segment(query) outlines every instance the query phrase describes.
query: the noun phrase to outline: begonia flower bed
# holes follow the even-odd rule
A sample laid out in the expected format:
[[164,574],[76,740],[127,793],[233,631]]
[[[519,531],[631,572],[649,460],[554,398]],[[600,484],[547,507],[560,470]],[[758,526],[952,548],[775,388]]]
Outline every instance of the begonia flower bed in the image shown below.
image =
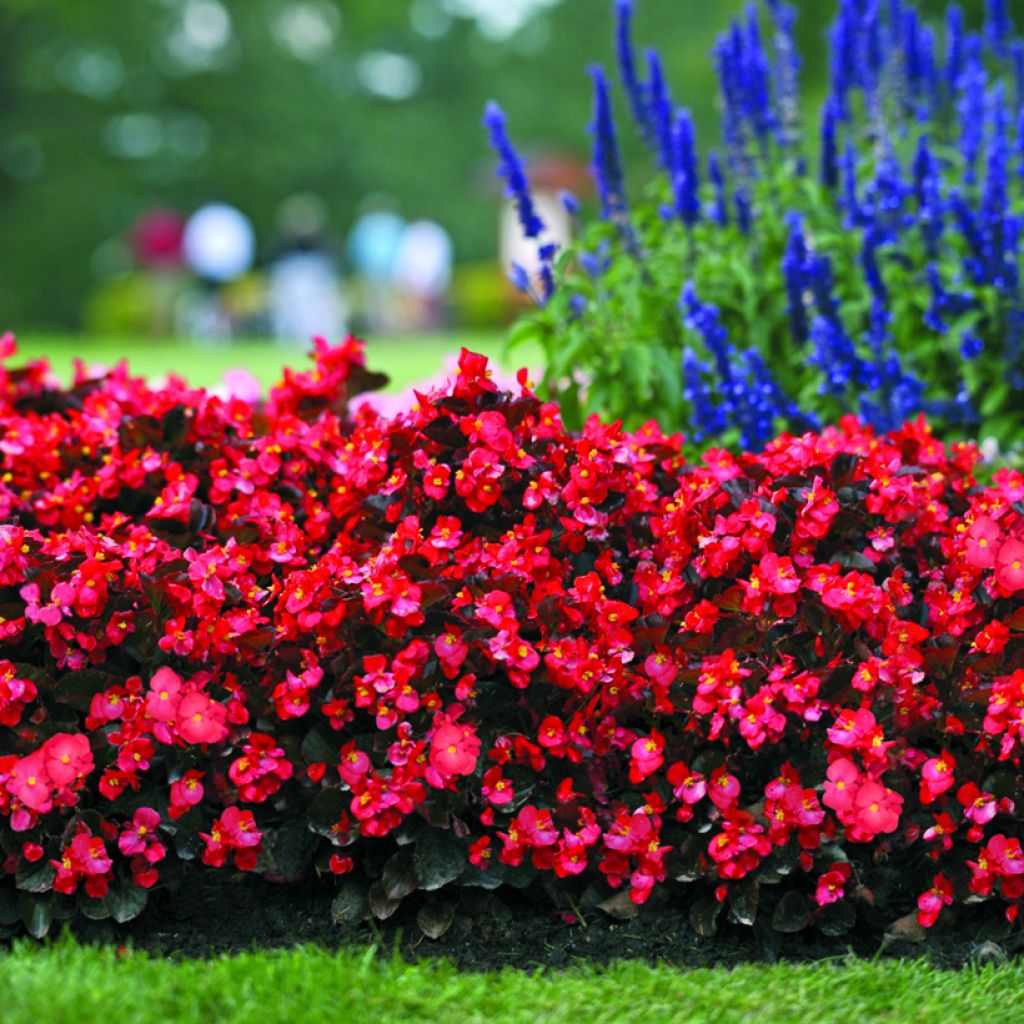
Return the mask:
[[[1024,689],[1024,476],[1003,468],[986,487],[975,484],[976,449],[937,441],[923,420],[881,437],[851,418],[818,434],[779,437],[758,454],[711,451],[695,464],[652,422],[633,434],[593,419],[574,435],[522,376],[515,394],[496,389],[484,358],[463,351],[452,386],[419,396],[415,409],[386,419],[352,398],[374,382],[357,341],[318,343],[311,372],[287,372],[263,404],[211,396],[174,379],[158,390],[120,369],[61,389],[38,363],[0,376],[0,927],[44,935],[56,918],[131,919],[155,886],[181,886],[206,869],[263,873],[272,881],[341,875],[342,906],[388,918],[405,898],[459,886],[541,888],[564,910],[599,905],[616,914],[655,895],[708,934],[717,918],[841,934],[870,906],[929,926],[969,902],[990,902],[995,917],[1015,923],[1024,887],[1019,801]],[[420,923],[429,935],[444,931],[452,910],[430,897]]]

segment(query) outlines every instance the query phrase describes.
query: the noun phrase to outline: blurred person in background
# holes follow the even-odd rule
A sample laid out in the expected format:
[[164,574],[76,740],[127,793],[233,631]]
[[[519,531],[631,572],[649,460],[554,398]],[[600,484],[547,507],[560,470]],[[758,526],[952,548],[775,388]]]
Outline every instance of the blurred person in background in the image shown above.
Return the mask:
[[[380,272],[396,251],[403,209],[434,218],[451,234],[458,260],[452,305],[460,322],[497,327],[515,310],[500,278],[492,190],[494,164],[480,120],[488,98],[502,99],[513,138],[529,155],[566,143],[586,166],[591,145],[581,127],[592,103],[585,65],[613,61],[614,0],[164,0],[93,4],[10,0],[0,4],[0,86],[4,123],[0,136],[0,325],[25,330],[150,336],[162,327],[150,317],[150,272],[134,261],[125,229],[154,205],[191,213],[208,196],[222,196],[254,220],[263,243],[282,198],[313,187],[330,204],[331,224],[351,225],[367,214],[373,252],[366,267],[347,257],[368,297],[365,319],[351,295],[353,327],[388,334],[388,317],[380,299],[392,281]],[[718,139],[717,88],[707,53],[747,0],[643,0],[635,5],[637,39],[667,38],[664,73],[677,99],[692,110],[697,137],[705,144]],[[803,1],[797,28],[806,62],[801,72],[809,94],[822,95],[828,90],[828,61],[820,41],[836,4]],[[251,311],[256,291],[248,274],[228,288],[233,308],[247,310],[233,331],[271,330],[266,314]],[[625,129],[619,136],[624,166],[648,166],[643,141]],[[967,27],[979,27],[984,0],[964,0]],[[391,203],[365,203],[360,197],[385,191]],[[921,0],[920,8],[935,13],[939,0]],[[364,255],[362,232],[355,232],[353,248]]]
[[394,274],[405,223],[387,197],[371,196],[361,203],[362,210],[347,238],[347,252],[352,268],[357,277],[356,282],[359,294],[360,328],[376,334],[392,333],[396,328],[394,294]]
[[347,332],[348,312],[340,286],[337,262],[326,241],[327,210],[320,197],[305,193],[292,196],[281,205],[278,214],[278,223],[281,239],[277,252],[270,262],[268,304],[271,329],[275,338],[284,343],[307,345],[314,335],[338,340]]
[[183,266],[182,245],[185,219],[175,210],[163,207],[152,207],[139,215],[126,233],[113,236],[102,243],[93,255],[92,264],[101,281],[85,303],[83,314],[86,324],[98,333],[144,336],[160,336],[172,333],[175,325],[175,309],[182,292],[188,285],[188,276]]
[[205,343],[226,342],[236,333],[229,308],[224,299],[225,289],[240,281],[253,265],[255,254],[255,233],[251,222],[241,211],[225,203],[212,203],[199,208],[186,222],[182,240],[182,248],[186,264],[198,278],[198,286],[183,296],[178,308],[178,328],[181,335]]
[[152,303],[150,331],[157,335],[166,335],[172,331],[174,323],[174,307],[183,286],[182,262],[185,221],[174,209],[157,208],[142,214],[134,224],[131,235],[132,250],[136,265],[147,273],[147,282],[150,287]]
[[422,220],[409,224],[402,233],[396,255],[394,276],[398,302],[402,311],[403,329],[411,332],[436,330],[444,325],[447,300],[452,279],[453,249],[451,238],[442,226],[432,221]]

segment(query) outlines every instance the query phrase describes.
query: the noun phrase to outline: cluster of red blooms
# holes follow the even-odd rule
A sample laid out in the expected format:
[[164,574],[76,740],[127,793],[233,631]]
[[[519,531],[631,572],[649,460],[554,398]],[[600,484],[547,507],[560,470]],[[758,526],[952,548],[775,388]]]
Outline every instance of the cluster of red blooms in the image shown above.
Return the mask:
[[572,435],[521,375],[518,395],[498,392],[483,358],[463,351],[454,382],[389,420],[351,400],[369,380],[357,341],[333,348],[318,342],[312,371],[290,372],[260,405],[211,396],[175,380],[156,390],[121,369],[62,390],[41,363],[0,374],[0,866],[16,888],[101,897],[111,884],[145,887],[183,875],[196,861],[292,878],[306,870],[374,872],[390,851],[438,832],[462,851],[464,867],[447,881],[552,873],[574,890],[621,888],[640,904],[670,878],[706,887],[721,900],[766,872],[806,898],[809,919],[851,900],[902,900],[928,925],[954,900],[994,898],[1013,920],[1024,894],[1024,857],[1016,805],[1024,731],[1024,476],[1005,468],[984,488],[973,480],[974,448],[937,442],[923,421],[881,438],[851,418],[817,435],[782,436],[758,455],[711,451],[694,464],[653,422],[634,434],[594,420]]

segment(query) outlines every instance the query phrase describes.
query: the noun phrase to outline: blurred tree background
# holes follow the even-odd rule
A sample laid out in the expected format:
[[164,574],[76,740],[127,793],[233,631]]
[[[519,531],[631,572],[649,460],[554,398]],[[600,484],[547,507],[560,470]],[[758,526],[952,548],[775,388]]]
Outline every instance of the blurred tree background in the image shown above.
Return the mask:
[[[590,98],[585,66],[614,63],[612,0],[102,0],[5,0],[0,12],[0,321],[17,329],[59,330],[80,327],[83,304],[93,287],[125,271],[123,237],[138,214],[159,204],[187,213],[208,200],[230,201],[253,219],[264,256],[274,240],[275,212],[283,199],[299,191],[319,194],[329,207],[332,233],[340,240],[369,195],[388,194],[405,217],[431,217],[450,230],[460,262],[493,260],[497,225],[497,189],[480,117],[486,100],[496,98],[508,113],[511,132],[526,153],[569,152],[587,158]],[[718,141],[711,49],[715,38],[743,8],[743,0],[638,0],[635,30],[638,45],[661,48],[676,102],[691,108],[703,148]],[[834,0],[793,0],[798,9],[804,89],[819,96],[825,88],[825,31],[835,9]],[[630,132],[622,132],[628,161],[641,159]],[[975,21],[983,0],[965,4]],[[918,5],[939,12],[946,4],[936,0]]]

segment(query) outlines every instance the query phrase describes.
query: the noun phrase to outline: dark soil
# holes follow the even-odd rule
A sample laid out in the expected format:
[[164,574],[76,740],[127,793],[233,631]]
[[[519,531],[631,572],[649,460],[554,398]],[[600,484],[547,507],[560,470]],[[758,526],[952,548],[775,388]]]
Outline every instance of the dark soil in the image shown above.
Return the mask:
[[306,943],[330,949],[375,946],[383,957],[397,952],[408,959],[446,958],[465,970],[558,968],[580,960],[599,965],[624,959],[666,963],[689,968],[756,962],[842,960],[852,957],[926,957],[939,966],[955,968],[971,963],[1002,960],[1024,953],[1024,937],[1018,927],[1012,935],[986,939],[989,928],[976,925],[929,932],[927,942],[913,943],[859,930],[832,939],[810,930],[790,935],[724,924],[713,938],[702,938],[690,927],[686,911],[668,907],[645,908],[633,921],[614,921],[598,910],[587,912],[586,921],[570,924],[559,914],[515,891],[497,894],[478,890],[463,890],[450,928],[438,939],[428,939],[417,924],[415,906],[404,906],[389,920],[373,924],[337,925],[331,919],[335,887],[318,883],[275,885],[254,877],[231,881],[209,876],[195,878],[178,893],[156,892],[142,917],[116,931],[96,934],[95,938],[128,942],[137,949],[175,957],[201,957],[253,949],[287,948]]

